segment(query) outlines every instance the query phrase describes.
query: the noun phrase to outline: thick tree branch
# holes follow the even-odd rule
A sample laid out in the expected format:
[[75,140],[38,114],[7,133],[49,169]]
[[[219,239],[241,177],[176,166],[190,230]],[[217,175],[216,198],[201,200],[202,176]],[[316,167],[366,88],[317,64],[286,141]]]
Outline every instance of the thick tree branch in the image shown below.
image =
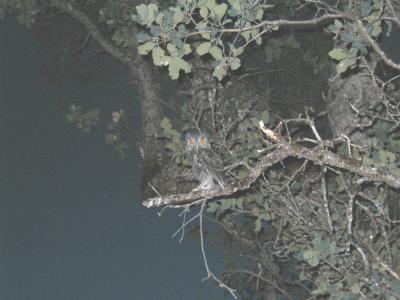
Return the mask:
[[355,23],[365,41],[366,41],[376,53],[385,63],[387,65],[395,69],[400,71],[400,64],[395,64],[392,60],[388,58],[386,54],[375,41],[371,36],[368,31],[368,29],[364,26],[362,21],[359,19],[354,19]]
[[291,143],[284,141],[280,141],[275,150],[262,158],[259,163],[252,168],[248,177],[244,180],[228,186],[221,190],[205,191],[194,191],[184,194],[176,194],[150,198],[144,201],[143,205],[147,207],[182,206],[193,204],[200,200],[216,198],[220,198],[232,195],[240,191],[246,190],[262,175],[265,170],[289,157],[296,157],[309,160],[318,165],[324,165],[345,170],[358,175],[364,178],[368,181],[379,182],[384,182],[388,185],[394,188],[400,188],[400,177],[396,176],[385,170],[381,170],[374,167],[362,165],[361,161],[350,158],[345,158],[328,150],[319,147],[313,148],[308,148],[295,143]]
[[50,6],[58,9],[64,12],[80,22],[86,29],[93,38],[93,39],[97,41],[104,50],[105,51],[117,59],[125,65],[131,68],[135,68],[136,64],[134,60],[114,46],[105,38],[104,38],[102,34],[95,23],[90,20],[86,14],[79,10],[73,7],[68,1],[60,0],[53,0],[48,3],[49,7]]

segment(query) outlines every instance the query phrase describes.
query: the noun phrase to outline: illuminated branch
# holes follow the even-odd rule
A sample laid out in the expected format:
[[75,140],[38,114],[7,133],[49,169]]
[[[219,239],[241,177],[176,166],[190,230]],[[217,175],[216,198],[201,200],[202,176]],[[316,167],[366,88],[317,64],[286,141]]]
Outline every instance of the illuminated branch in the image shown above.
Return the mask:
[[363,165],[361,161],[351,158],[345,158],[321,147],[312,148],[308,148],[295,143],[286,142],[282,139],[277,145],[276,149],[262,158],[260,162],[253,167],[249,175],[246,179],[228,186],[221,190],[203,191],[194,191],[184,194],[175,194],[150,198],[144,201],[143,205],[149,208],[152,207],[175,206],[176,207],[194,204],[205,199],[221,198],[232,195],[240,191],[246,190],[262,175],[265,170],[289,157],[296,157],[309,160],[318,165],[342,169],[360,176],[369,181],[378,182],[384,182],[389,186],[396,188],[400,188],[400,177],[394,175],[387,171],[378,169],[374,167]]

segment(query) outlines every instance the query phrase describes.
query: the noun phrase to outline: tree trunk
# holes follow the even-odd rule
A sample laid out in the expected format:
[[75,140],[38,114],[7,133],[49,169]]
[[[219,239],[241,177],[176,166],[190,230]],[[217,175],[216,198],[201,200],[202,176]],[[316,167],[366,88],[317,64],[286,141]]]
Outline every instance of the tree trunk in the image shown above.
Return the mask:
[[160,173],[162,167],[165,161],[165,155],[163,148],[160,131],[160,123],[164,115],[163,113],[162,98],[159,86],[153,75],[152,66],[141,57],[139,56],[135,58],[135,64],[134,69],[131,68],[132,75],[136,78],[137,82],[136,86],[138,88],[140,100],[142,121],[142,142],[140,147],[142,160],[141,169],[141,178],[142,182],[141,184],[142,200],[151,195],[155,193],[150,191],[148,183],[151,182],[153,177]]

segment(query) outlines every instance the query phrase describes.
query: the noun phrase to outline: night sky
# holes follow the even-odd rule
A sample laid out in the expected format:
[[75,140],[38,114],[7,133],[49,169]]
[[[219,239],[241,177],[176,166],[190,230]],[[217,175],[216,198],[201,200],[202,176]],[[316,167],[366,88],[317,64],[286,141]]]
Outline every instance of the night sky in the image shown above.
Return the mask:
[[[122,161],[104,142],[104,128],[112,111],[122,108],[132,115],[138,114],[139,108],[131,85],[122,89],[98,83],[85,84],[67,77],[61,83],[52,83],[45,74],[53,62],[48,47],[39,42],[37,29],[28,30],[10,17],[0,21],[0,67],[1,137],[0,223],[1,243],[0,253],[1,299],[10,300],[46,300],[159,299],[222,299],[221,292],[213,283],[200,281],[206,276],[198,240],[188,237],[181,243],[170,237],[181,224],[177,211],[169,210],[159,219],[156,210],[145,209],[141,204],[140,193],[140,162],[137,149],[133,149]],[[65,114],[58,105],[60,99],[64,101],[88,101],[92,108],[99,107],[102,113],[102,126],[90,134],[84,134],[65,121]],[[113,77],[120,78],[127,77],[129,72],[109,57],[104,63]],[[210,249],[210,265],[216,269],[221,266],[221,261],[211,255],[216,250]],[[142,127],[139,123],[133,126],[137,131]]]

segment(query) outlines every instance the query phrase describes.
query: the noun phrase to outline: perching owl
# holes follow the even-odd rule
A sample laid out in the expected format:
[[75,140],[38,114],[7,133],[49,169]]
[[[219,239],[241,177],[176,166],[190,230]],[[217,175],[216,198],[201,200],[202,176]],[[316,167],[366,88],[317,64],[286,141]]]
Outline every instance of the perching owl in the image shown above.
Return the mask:
[[215,182],[222,188],[224,188],[224,184],[222,178],[223,165],[220,158],[211,148],[208,138],[205,134],[199,134],[188,132],[185,137],[187,157],[192,166],[192,170],[194,177],[201,183],[193,190],[211,190],[216,188]]

